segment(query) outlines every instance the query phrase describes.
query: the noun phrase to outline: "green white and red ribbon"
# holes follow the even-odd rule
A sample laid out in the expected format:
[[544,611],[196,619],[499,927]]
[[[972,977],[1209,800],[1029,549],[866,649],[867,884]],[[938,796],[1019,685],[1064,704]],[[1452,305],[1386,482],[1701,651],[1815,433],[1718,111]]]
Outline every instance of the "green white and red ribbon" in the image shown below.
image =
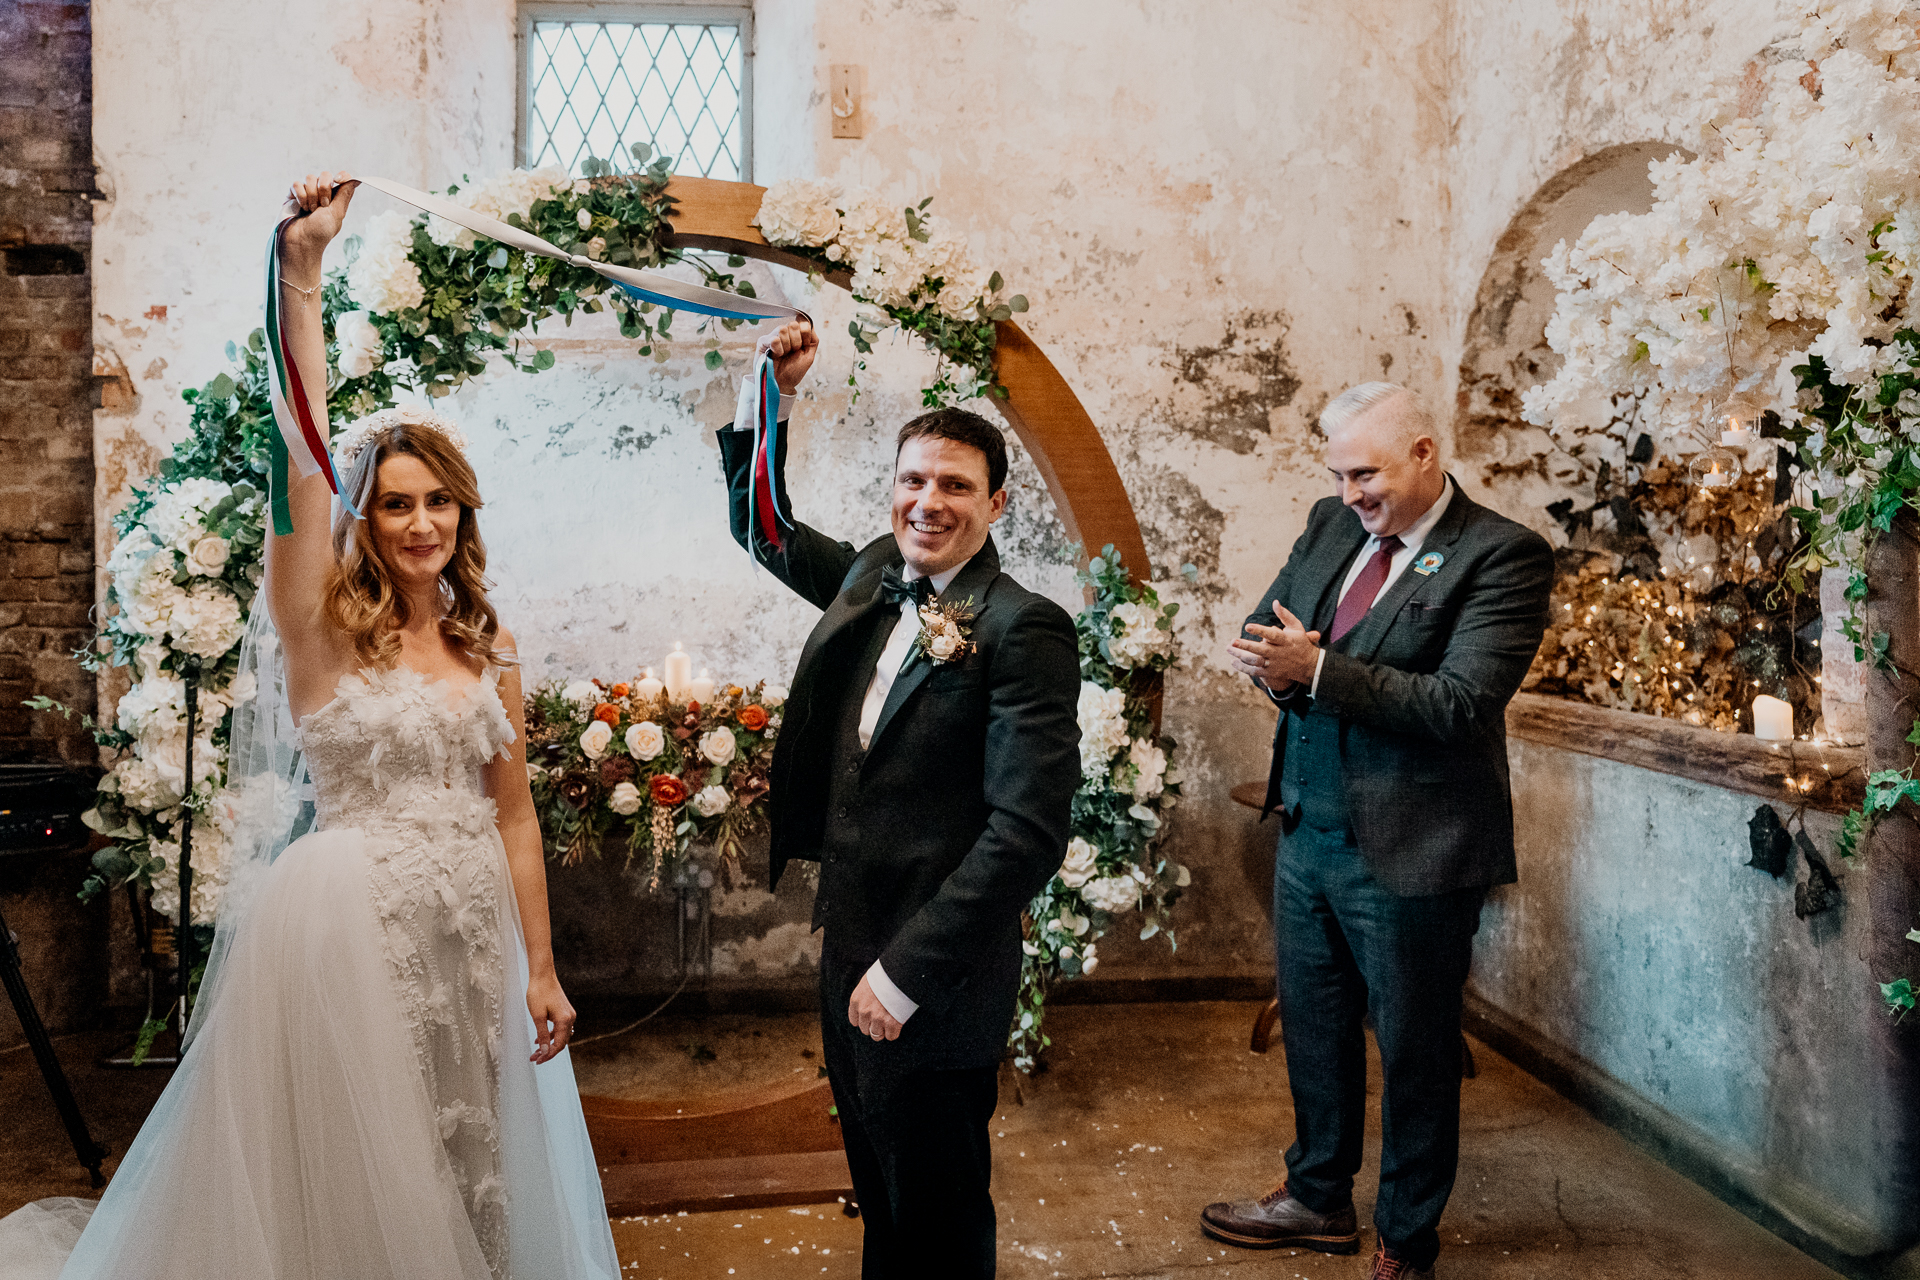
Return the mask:
[[[749,322],[807,318],[797,309],[678,280],[663,273],[614,265],[564,251],[530,232],[439,197],[380,177],[363,177],[356,181],[516,250],[561,261],[595,272],[630,296],[668,309]],[[272,445],[273,532],[282,536],[293,531],[287,498],[289,461],[305,476],[324,471],[334,494],[357,518],[360,514],[341,490],[339,475],[326,446],[330,436],[324,414],[317,423],[284,336],[278,248],[290,216],[277,225],[269,249],[265,315],[270,395],[278,431]],[[751,520],[777,550],[783,545],[779,530],[786,521],[780,498],[783,488],[778,472],[779,393],[765,339],[759,344],[750,385],[755,391],[750,406],[744,393],[735,425],[754,430],[754,497]]]

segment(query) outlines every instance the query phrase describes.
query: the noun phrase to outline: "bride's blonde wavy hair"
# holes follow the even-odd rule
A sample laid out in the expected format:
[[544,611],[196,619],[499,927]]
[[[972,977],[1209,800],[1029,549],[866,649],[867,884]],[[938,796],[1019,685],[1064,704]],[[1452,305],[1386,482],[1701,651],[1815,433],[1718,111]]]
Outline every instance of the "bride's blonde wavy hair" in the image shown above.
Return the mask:
[[[383,422],[364,440],[341,479],[342,491],[359,510],[371,516],[380,463],[401,453],[421,460],[461,506],[453,555],[440,575],[441,632],[472,658],[490,666],[510,665],[512,659],[495,648],[500,622],[487,596],[486,551],[476,521],[482,503],[475,474],[454,438],[450,422],[445,432],[434,425],[435,415],[386,411],[395,420]],[[410,608],[373,539],[369,520],[356,519],[344,506],[336,514],[331,535],[336,560],[323,592],[323,612],[328,622],[349,638],[362,662],[385,668],[399,662],[400,644],[397,630],[410,620]]]

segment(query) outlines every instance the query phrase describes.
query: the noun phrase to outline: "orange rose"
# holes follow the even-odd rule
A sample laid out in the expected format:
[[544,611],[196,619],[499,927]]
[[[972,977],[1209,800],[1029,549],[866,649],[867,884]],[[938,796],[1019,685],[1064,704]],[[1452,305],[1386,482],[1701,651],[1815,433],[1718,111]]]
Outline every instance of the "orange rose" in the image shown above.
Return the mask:
[[612,704],[603,702],[596,706],[593,718],[598,721],[603,721],[610,726],[616,724],[620,717],[620,710]]
[[661,774],[653,777],[649,784],[650,793],[657,804],[667,807],[678,806],[686,801],[690,793],[686,784],[677,775]]
[[614,684],[610,691],[613,697],[622,698],[628,696],[630,689],[629,684],[623,682]]
[[749,704],[738,711],[737,718],[742,727],[750,731],[758,732],[764,729],[768,721],[768,716],[764,708],[757,705]]

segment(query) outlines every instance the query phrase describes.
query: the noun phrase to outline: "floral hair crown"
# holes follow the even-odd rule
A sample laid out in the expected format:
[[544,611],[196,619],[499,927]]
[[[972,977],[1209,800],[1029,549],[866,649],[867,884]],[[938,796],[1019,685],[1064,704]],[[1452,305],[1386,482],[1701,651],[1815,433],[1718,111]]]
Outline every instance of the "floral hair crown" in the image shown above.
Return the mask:
[[334,465],[341,474],[350,469],[361,451],[383,434],[399,426],[425,428],[439,434],[458,451],[464,455],[468,442],[457,426],[452,420],[427,409],[409,405],[384,409],[357,420],[333,440]]

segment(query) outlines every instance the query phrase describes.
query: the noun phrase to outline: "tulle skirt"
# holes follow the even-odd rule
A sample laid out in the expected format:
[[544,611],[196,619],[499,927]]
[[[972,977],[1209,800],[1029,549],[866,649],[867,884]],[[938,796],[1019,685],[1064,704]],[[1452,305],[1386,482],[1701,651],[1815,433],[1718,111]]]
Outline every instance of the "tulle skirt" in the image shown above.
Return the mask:
[[[441,1140],[440,1123],[383,949],[380,924],[370,900],[366,836],[356,828],[312,833],[287,848],[267,873],[227,963],[219,999],[89,1219],[86,1200],[40,1201],[0,1221],[0,1280],[206,1280],[495,1280]],[[527,983],[525,949],[510,902],[504,917],[509,998],[499,1052],[498,1120],[507,1235],[499,1280],[570,1277],[616,1280],[619,1270],[569,1058],[532,1066],[532,1025],[519,998]]]

